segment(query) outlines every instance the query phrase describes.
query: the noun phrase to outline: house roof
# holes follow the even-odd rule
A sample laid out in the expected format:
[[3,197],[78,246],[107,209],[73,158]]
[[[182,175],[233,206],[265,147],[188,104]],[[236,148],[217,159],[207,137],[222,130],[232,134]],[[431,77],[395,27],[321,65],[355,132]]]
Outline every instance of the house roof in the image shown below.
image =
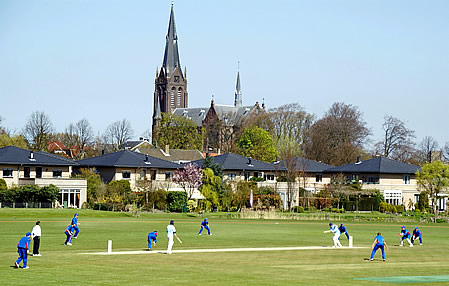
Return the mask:
[[[296,171],[300,172],[311,173],[320,173],[327,169],[331,168],[334,166],[323,163],[307,159],[303,157],[295,157],[294,159]],[[287,168],[286,164],[287,165],[285,160],[281,161],[280,160],[280,165],[286,168]]]
[[[22,165],[57,166],[69,166],[78,165],[75,161],[53,154],[41,151],[32,151],[24,149],[14,146],[8,146],[6,147],[0,148],[0,164]],[[31,158],[31,151],[33,155],[33,158]]]
[[151,168],[170,169],[174,169],[183,168],[182,165],[177,164],[164,160],[150,156],[149,155],[147,161],[147,155],[127,150],[124,150],[116,152],[107,154],[95,157],[85,159],[78,161],[79,166],[100,167],[142,167]]
[[404,174],[413,174],[421,168],[419,166],[405,163],[382,157],[376,157],[371,159],[367,160],[335,167],[327,169],[323,172],[328,173],[365,173]]
[[[257,171],[268,171],[285,170],[285,168],[281,166],[278,167],[272,163],[268,163],[254,159],[251,159],[237,154],[229,153],[212,157],[212,162],[220,165],[226,172],[226,170]],[[200,167],[202,167],[204,160],[199,160],[192,162],[196,164]]]
[[136,149],[136,153],[137,152],[161,159],[166,160],[173,162],[186,161],[191,161],[200,160],[204,158],[201,152],[197,150],[170,149],[168,153],[165,153],[163,149],[159,149],[143,147],[140,147]]
[[127,141],[119,147],[122,149],[129,149],[133,150],[140,147],[142,145],[146,145],[152,147],[152,145],[149,141],[145,140],[138,140],[134,141]]

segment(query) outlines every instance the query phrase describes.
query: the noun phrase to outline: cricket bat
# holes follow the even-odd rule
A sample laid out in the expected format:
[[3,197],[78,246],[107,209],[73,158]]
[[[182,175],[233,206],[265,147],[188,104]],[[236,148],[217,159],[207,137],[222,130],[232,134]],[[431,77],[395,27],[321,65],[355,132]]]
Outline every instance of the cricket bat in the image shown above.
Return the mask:
[[179,242],[180,243],[182,244],[182,242],[178,236],[175,236]]

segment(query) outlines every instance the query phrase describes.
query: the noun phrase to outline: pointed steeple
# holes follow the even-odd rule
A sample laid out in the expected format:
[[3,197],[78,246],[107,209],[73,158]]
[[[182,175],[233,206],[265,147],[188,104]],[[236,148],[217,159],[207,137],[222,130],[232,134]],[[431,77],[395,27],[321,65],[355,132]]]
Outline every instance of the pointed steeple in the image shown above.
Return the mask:
[[157,120],[162,118],[161,113],[160,103],[158,97],[156,100],[156,106],[154,110],[153,120]]
[[238,70],[236,86],[235,98],[234,105],[236,107],[241,107],[242,105],[242,95],[240,81],[239,70]]
[[179,56],[178,45],[178,39],[177,35],[176,30],[174,15],[173,3],[172,3],[168,30],[166,38],[166,43],[164,57],[163,62],[163,66],[168,76],[172,76],[171,75],[176,67],[182,68],[181,67]]

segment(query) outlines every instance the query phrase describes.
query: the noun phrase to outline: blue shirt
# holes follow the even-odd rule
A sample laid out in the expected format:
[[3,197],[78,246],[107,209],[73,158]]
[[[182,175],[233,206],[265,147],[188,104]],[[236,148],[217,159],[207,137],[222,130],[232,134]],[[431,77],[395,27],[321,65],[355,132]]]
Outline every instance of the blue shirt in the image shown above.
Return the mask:
[[413,232],[414,237],[415,236],[417,236],[421,235],[420,230],[419,229],[415,229]]
[[18,248],[21,248],[28,249],[31,242],[31,238],[27,236],[26,236],[22,238],[21,238],[17,245]]
[[73,216],[71,224],[77,226],[77,219],[78,218],[74,217]]
[[405,228],[401,230],[402,235],[405,237],[409,237],[410,236],[410,232],[406,229]]
[[158,232],[150,232],[148,235],[148,240],[149,242],[152,238],[154,241],[154,242],[158,242],[156,241],[157,233]]
[[339,228],[339,229],[341,233],[346,232],[346,229],[344,225],[341,225]]
[[208,225],[208,221],[202,221],[201,225],[203,226],[207,226]]
[[74,231],[74,227],[71,225],[70,225],[66,228],[65,232],[73,232]]
[[385,240],[384,239],[381,235],[377,235],[374,240],[376,243],[376,245],[383,246],[385,244]]

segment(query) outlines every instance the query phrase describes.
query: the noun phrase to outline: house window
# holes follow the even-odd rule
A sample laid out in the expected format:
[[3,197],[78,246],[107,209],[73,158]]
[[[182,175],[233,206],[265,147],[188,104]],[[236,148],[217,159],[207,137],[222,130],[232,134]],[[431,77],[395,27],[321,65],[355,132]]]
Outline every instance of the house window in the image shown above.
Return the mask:
[[141,179],[145,179],[146,175],[146,169],[142,169],[141,172]]
[[267,181],[274,181],[274,175],[272,174],[264,174],[264,180]]
[[403,183],[406,184],[410,184],[410,175],[403,175]]
[[378,184],[379,182],[379,178],[375,176],[368,176],[367,179],[367,183],[370,184]]
[[24,167],[24,178],[30,178],[31,168],[29,167]]
[[401,205],[402,203],[402,191],[386,190],[384,192],[384,197],[386,202],[392,205]]
[[168,181],[172,179],[173,173],[171,172],[165,172],[165,177],[166,181]]
[[156,174],[157,174],[156,170],[152,170],[151,173],[151,180],[156,180]]
[[351,179],[353,182],[357,182],[359,179],[359,175],[357,174],[352,174]]
[[3,177],[13,177],[13,169],[8,168],[4,168],[3,171]]
[[248,181],[250,178],[250,172],[245,172],[244,175],[246,181]]
[[36,178],[42,178],[42,167],[36,167]]
[[414,202],[415,204],[419,202],[419,200],[420,194],[414,194]]
[[261,175],[260,174],[259,172],[254,172],[254,177],[257,178]]
[[53,173],[53,177],[56,178],[61,178],[62,176],[62,171],[63,170],[57,169],[52,171]]
[[317,173],[316,176],[316,182],[322,182],[322,174],[321,173]]
[[232,173],[228,174],[228,176],[229,180],[233,180],[232,181],[236,180],[236,174],[235,173]]
[[131,179],[131,171],[122,171],[122,178],[125,179]]

